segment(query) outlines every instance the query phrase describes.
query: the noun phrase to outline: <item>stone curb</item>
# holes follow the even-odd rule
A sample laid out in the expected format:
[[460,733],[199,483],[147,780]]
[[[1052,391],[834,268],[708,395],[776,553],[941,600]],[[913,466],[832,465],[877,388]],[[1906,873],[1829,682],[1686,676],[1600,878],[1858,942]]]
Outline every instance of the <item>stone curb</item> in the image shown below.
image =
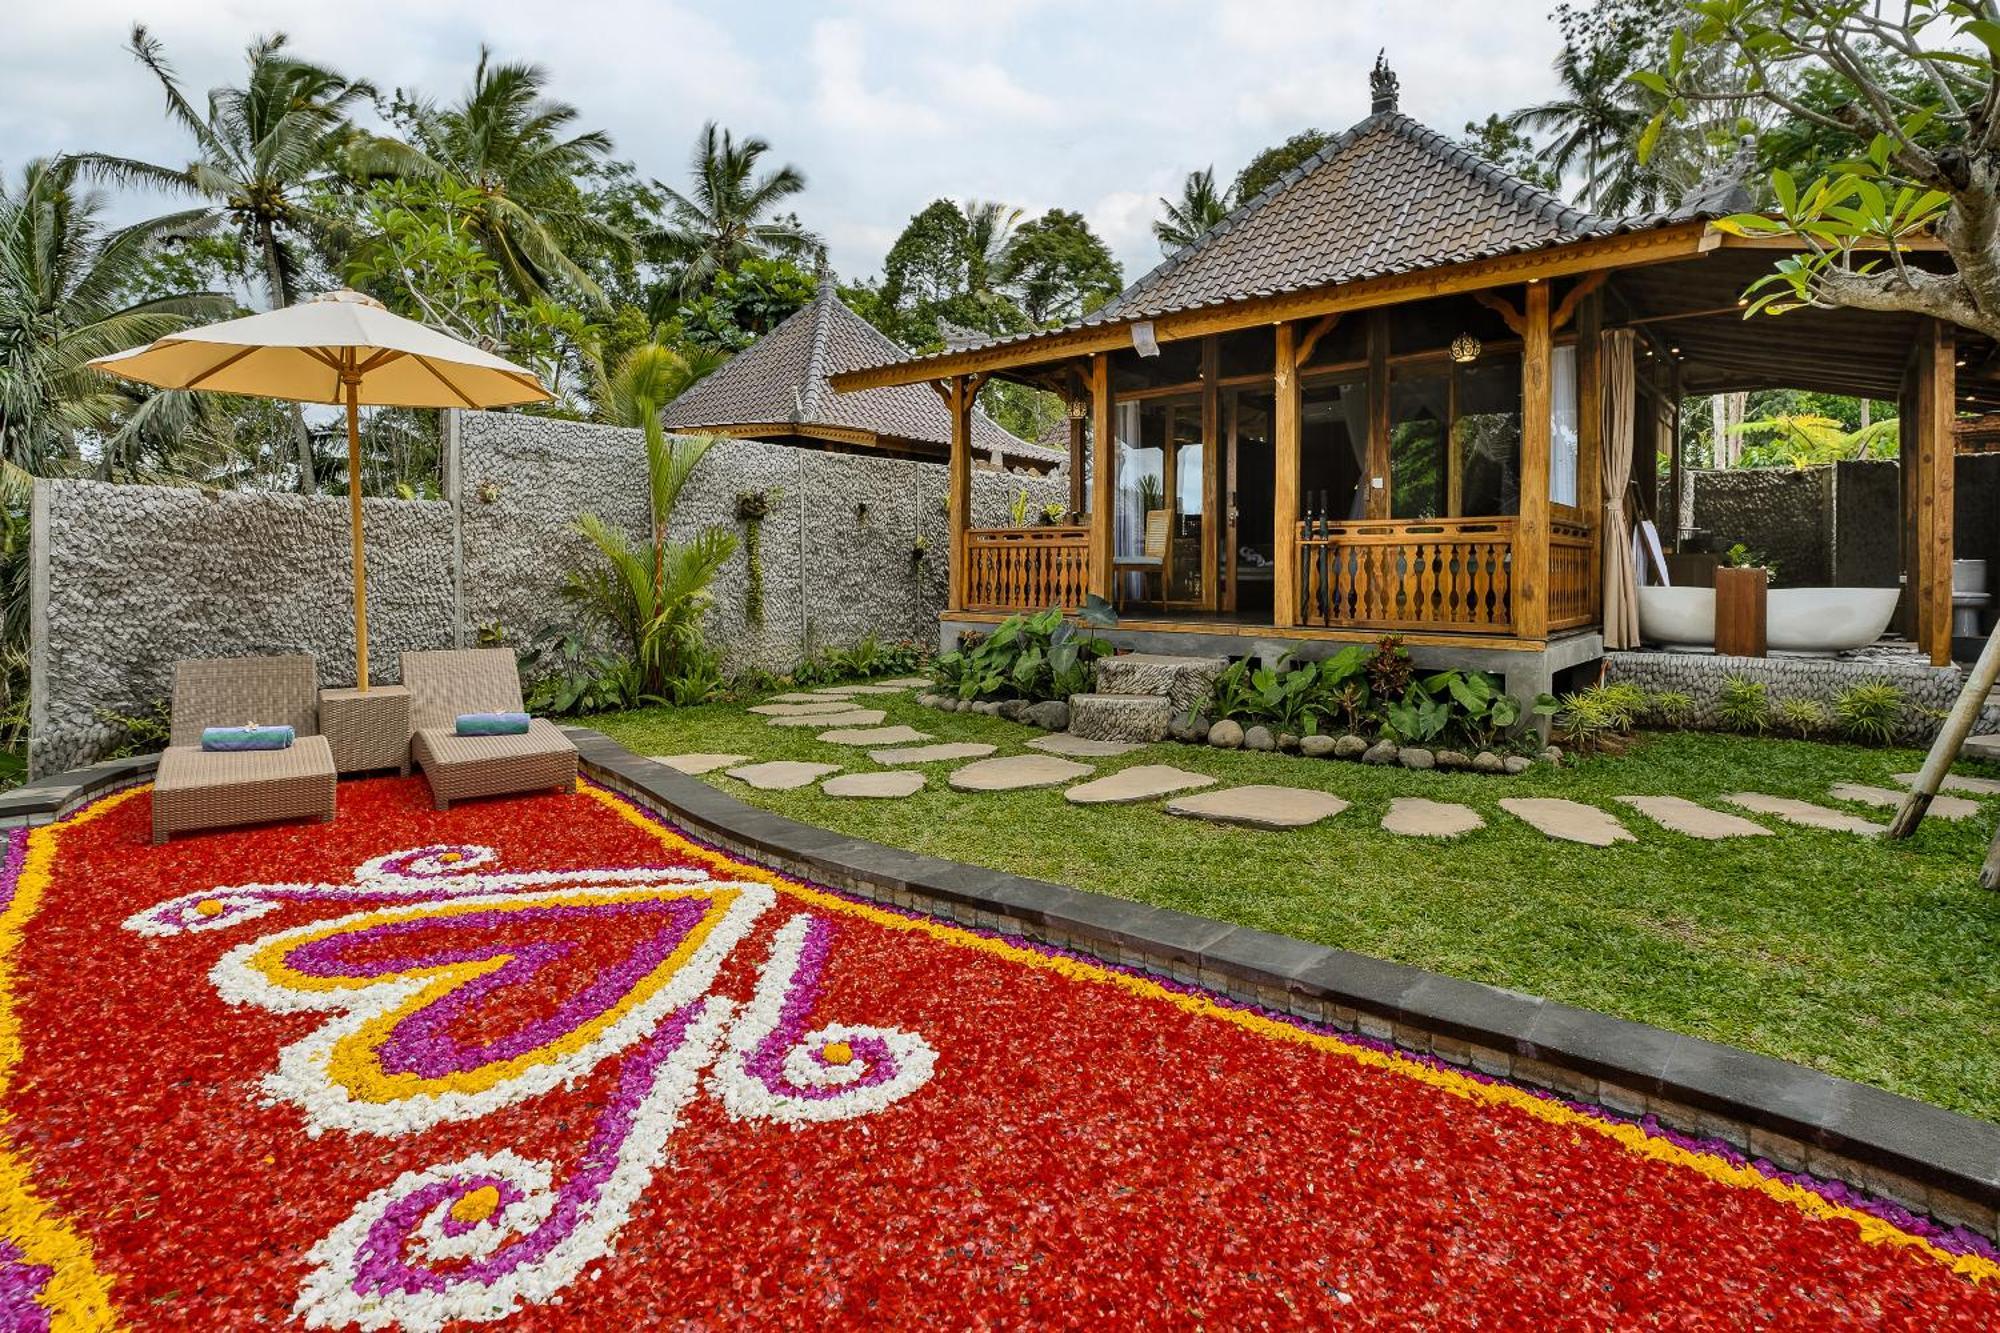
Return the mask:
[[1531,996],[1198,916],[891,848],[795,821],[739,801],[699,780],[637,756],[593,729],[568,728],[588,775],[668,816],[701,838],[779,870],[960,923],[1018,934],[1378,1039],[1487,1074],[1540,1087],[1627,1117],[1651,1114],[1681,1132],[1722,1140],[1785,1169],[1840,1180],[1920,1212],[1994,1236],[2000,1200],[2000,1126],[1773,1058]]
[[159,761],[156,753],[100,762],[83,768],[47,775],[0,793],[0,829],[45,825],[61,818],[102,796],[151,779]]

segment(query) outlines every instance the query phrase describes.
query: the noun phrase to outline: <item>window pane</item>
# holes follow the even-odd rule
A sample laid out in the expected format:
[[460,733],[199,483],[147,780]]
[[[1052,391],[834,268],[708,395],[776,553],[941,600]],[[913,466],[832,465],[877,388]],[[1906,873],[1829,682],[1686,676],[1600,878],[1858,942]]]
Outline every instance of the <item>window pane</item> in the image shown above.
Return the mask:
[[1308,518],[1357,519],[1364,517],[1367,491],[1363,481],[1366,470],[1368,417],[1365,380],[1346,381],[1316,380],[1305,384],[1302,394],[1300,481],[1302,514]]
[[1497,355],[1457,369],[1456,412],[1452,442],[1452,462],[1458,486],[1454,516],[1490,517],[1517,514],[1519,505],[1521,366],[1518,356]]
[[1551,382],[1551,458],[1550,495],[1553,502],[1574,506],[1578,499],[1578,464],[1579,456],[1576,354],[1573,345],[1553,348]]
[[1390,517],[1401,519],[1435,518],[1445,513],[1445,450],[1450,378],[1444,371],[1421,371],[1393,378],[1390,396]]

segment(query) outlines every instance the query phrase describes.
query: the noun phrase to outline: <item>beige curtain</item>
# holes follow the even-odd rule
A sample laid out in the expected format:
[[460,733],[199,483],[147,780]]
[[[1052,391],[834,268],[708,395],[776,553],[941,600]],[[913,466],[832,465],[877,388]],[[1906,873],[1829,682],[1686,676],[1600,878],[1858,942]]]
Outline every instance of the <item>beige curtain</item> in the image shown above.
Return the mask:
[[1601,454],[1605,504],[1601,531],[1603,560],[1603,632],[1606,649],[1635,648],[1639,642],[1636,575],[1633,560],[1632,530],[1626,503],[1634,451],[1636,396],[1634,364],[1635,335],[1628,329],[1614,329],[1602,334],[1600,363],[1603,380],[1603,422]]

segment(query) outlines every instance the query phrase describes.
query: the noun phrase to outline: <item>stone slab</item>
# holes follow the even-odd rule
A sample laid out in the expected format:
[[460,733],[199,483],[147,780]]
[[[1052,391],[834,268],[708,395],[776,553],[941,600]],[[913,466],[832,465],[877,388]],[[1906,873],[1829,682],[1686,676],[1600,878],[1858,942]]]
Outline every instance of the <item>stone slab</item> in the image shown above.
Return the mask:
[[795,691],[775,695],[765,702],[772,703],[804,703],[841,702],[837,699],[830,699],[826,696],[815,693]]
[[[1837,799],[1890,809],[1898,808],[1909,793],[1898,790],[1857,783],[1842,782],[1832,785],[1828,794]],[[1927,816],[1950,821],[1971,817],[1980,813],[1981,808],[1978,802],[1962,796],[1940,794],[1932,798],[1926,812]]]
[[1398,797],[1393,800],[1380,826],[1386,831],[1405,836],[1438,837],[1455,837],[1484,827],[1484,820],[1475,810],[1461,804],[1434,801],[1424,798]]
[[1616,798],[1670,831],[1699,839],[1714,840],[1745,836],[1769,836],[1774,830],[1740,816],[1714,810],[1687,799],[1673,796],[1621,796]]
[[1089,766],[1055,756],[1043,755],[1018,755],[976,761],[953,772],[949,778],[950,786],[963,791],[1004,791],[1056,786],[1089,776],[1093,771]]
[[[1985,796],[2000,795],[2000,780],[1947,773],[1940,784],[1940,790],[1975,796]],[[1919,775],[1915,773],[1895,774],[1895,780],[1906,786],[1914,786]]]
[[886,717],[886,712],[874,709],[853,709],[844,711],[789,717],[773,717],[766,719],[769,725],[783,727],[872,726],[882,723]]
[[838,687],[846,695],[861,695],[866,696],[896,694],[906,692],[909,686],[884,682],[881,683],[860,684]]
[[926,780],[922,773],[913,771],[892,771],[846,774],[826,779],[821,786],[822,792],[831,797],[887,799],[905,798],[923,789]]
[[1269,785],[1248,785],[1174,799],[1163,808],[1171,815],[1277,830],[1306,827],[1346,810],[1349,803],[1331,794],[1315,790]]
[[1085,757],[1100,758],[1117,757],[1142,748],[1142,744],[1135,742],[1091,739],[1066,732],[1060,732],[1028,741],[1027,747],[1066,757],[1081,758]]
[[1805,801],[1752,792],[1738,792],[1721,798],[1732,804],[1756,813],[1772,815],[1798,826],[1826,830],[1848,832],[1870,836],[1886,832],[1886,826],[1857,816]]
[[881,727],[866,727],[835,729],[819,734],[818,739],[826,743],[857,746],[887,746],[931,740],[932,735],[904,725]]
[[882,686],[893,687],[900,689],[908,689],[930,685],[934,683],[927,677],[908,676],[904,677],[888,678],[876,683]]
[[999,748],[993,744],[977,742],[948,742],[931,745],[921,745],[908,748],[883,749],[870,751],[870,757],[874,762],[887,765],[956,761],[980,758],[992,755]]
[[752,714],[769,717],[803,717],[853,711],[853,706],[842,700],[834,699],[822,699],[805,702],[771,702],[752,706],[746,710]]
[[1079,805],[1135,803],[1215,785],[1216,778],[1166,765],[1138,765],[1071,788],[1065,794],[1066,800]]
[[1174,708],[1166,696],[1094,693],[1073,695],[1069,701],[1069,732],[1083,738],[1116,741],[1148,743],[1164,740],[1169,733]]
[[1633,835],[1613,816],[1595,806],[1559,798],[1502,798],[1499,803],[1502,808],[1550,838],[1606,848],[1620,841],[1636,841]]
[[728,770],[728,776],[759,790],[791,790],[810,785],[829,775],[839,772],[842,765],[789,761],[771,761]]
[[749,756],[738,754],[700,753],[652,756],[655,761],[686,774],[701,775],[715,770],[745,763]]

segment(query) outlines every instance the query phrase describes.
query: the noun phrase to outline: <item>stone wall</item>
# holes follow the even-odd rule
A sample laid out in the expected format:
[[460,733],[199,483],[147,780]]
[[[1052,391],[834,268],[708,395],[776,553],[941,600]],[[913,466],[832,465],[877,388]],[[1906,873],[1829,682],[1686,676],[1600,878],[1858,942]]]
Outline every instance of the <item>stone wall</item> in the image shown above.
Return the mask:
[[[179,658],[305,651],[318,657],[324,684],[354,679],[346,501],[342,498],[52,481],[37,484],[33,522],[33,684],[30,765],[36,775],[87,763],[117,741],[121,728],[105,716],[142,714],[170,694],[172,663]],[[719,440],[696,469],[672,521],[678,536],[718,522],[738,534],[739,546],[717,581],[706,627],[728,670],[787,670],[812,651],[865,636],[932,642],[947,593],[945,469],[940,463],[819,452],[753,441]],[[513,644],[575,618],[560,592],[569,572],[594,556],[574,524],[586,509],[640,536],[647,517],[642,432],[507,414],[464,414],[448,426],[448,501],[366,501],[371,677],[392,682],[402,650],[476,644],[482,629],[499,627]],[[1025,488],[1034,507],[1066,498],[1066,480],[974,471],[974,525],[1003,525],[1011,498]],[[762,490],[771,502],[761,533],[764,603],[761,623],[750,624],[745,596],[749,561],[735,513],[738,493]],[[912,558],[920,535],[929,550]]]
[[[1605,655],[1605,680],[1631,682],[1650,692],[1676,691],[1688,694],[1694,703],[1693,728],[1708,729],[1719,726],[1717,708],[1722,685],[1733,677],[1766,684],[1772,705],[1789,698],[1809,698],[1831,707],[1842,690],[1867,681],[1886,681],[1903,689],[1907,704],[1904,744],[1927,744],[1936,732],[1940,715],[1954,706],[1964,680],[1958,667],[1933,667],[1911,655],[1910,660],[1854,659],[1783,657],[1757,658],[1661,652],[1615,651]],[[2000,732],[2000,712],[1989,705],[1974,731],[1980,733]]]
[[1777,586],[1824,586],[1832,582],[1833,474],[1831,466],[1802,469],[1740,469],[1694,472],[1688,525],[1703,534],[1709,549],[1722,553],[1740,542],[1777,564]]

